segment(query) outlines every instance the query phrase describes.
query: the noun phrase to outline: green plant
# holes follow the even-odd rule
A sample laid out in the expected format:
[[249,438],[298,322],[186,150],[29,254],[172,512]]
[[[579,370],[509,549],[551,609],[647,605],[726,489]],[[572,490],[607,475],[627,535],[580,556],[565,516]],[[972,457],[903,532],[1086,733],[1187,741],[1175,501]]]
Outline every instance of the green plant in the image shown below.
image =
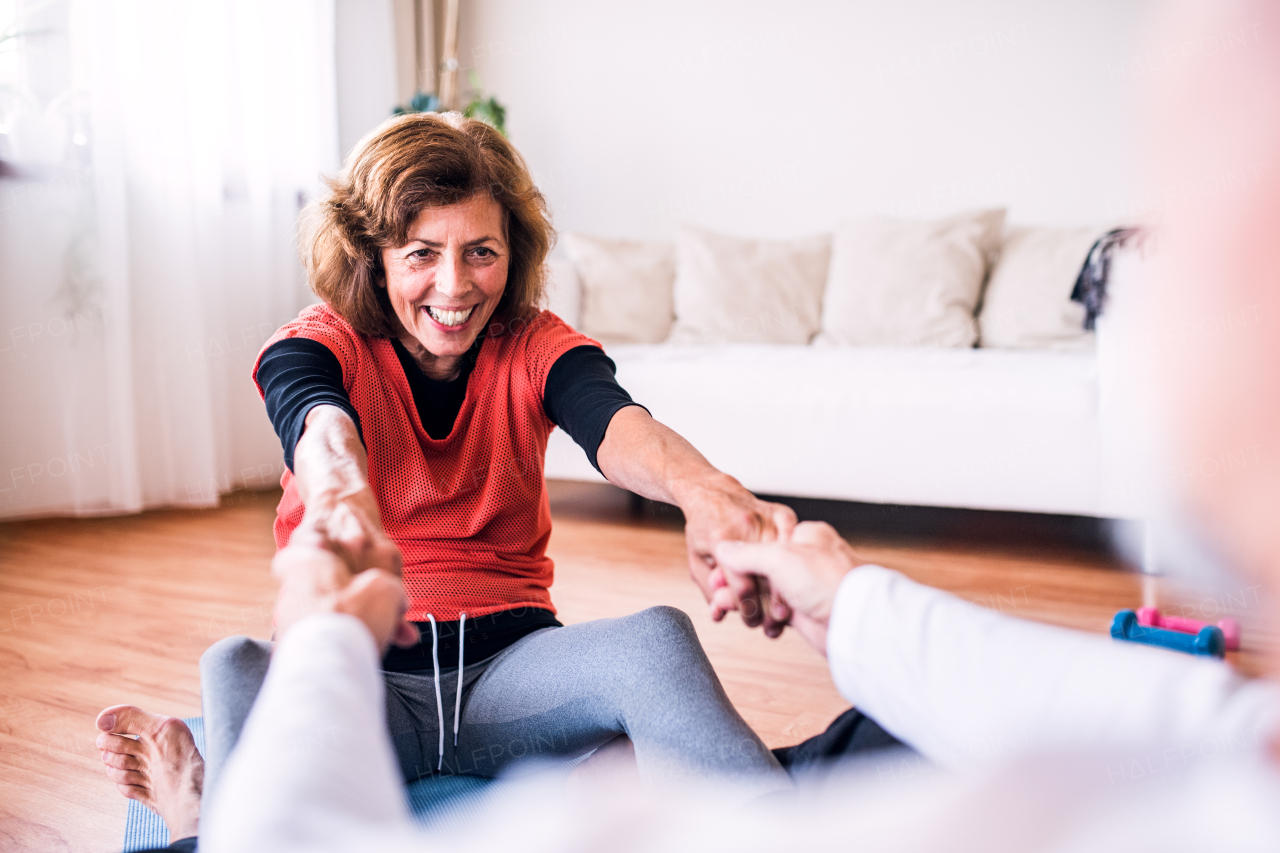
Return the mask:
[[469,80],[474,96],[464,110],[464,116],[477,119],[491,125],[506,137],[505,123],[506,109],[494,96],[484,97],[482,82],[474,68],[469,71]]
[[409,113],[432,112],[438,112],[440,107],[439,98],[433,93],[418,91],[412,97],[407,105],[397,105],[392,112],[395,116]]
[[[485,97],[477,74],[472,70],[470,74],[470,80],[474,94],[472,99],[463,110],[464,116],[479,120],[492,126],[505,136],[505,126],[506,108],[492,95]],[[397,105],[393,111],[394,115],[425,112],[438,112],[442,108],[437,94],[418,91],[414,94],[407,105]]]
[[499,103],[495,97],[491,96],[485,99],[476,98],[464,109],[464,115],[470,118],[474,118],[491,125],[505,136],[505,107]]

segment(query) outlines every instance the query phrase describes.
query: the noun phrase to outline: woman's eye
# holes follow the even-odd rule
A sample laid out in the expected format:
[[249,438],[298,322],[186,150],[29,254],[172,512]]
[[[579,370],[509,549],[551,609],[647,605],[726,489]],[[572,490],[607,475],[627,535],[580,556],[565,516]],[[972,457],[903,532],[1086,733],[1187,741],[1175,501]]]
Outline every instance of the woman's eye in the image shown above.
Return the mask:
[[424,260],[430,258],[431,252],[429,249],[420,249],[411,253],[409,257],[416,260]]
[[485,259],[496,257],[496,253],[491,249],[487,247],[478,247],[472,251],[477,257]]

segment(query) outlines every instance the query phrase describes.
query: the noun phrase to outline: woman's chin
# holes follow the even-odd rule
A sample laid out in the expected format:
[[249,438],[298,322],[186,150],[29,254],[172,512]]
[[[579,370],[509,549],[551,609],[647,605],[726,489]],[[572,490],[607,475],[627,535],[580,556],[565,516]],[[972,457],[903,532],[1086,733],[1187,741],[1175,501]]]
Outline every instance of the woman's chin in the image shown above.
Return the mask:
[[470,337],[464,341],[455,338],[442,341],[437,339],[419,340],[428,352],[438,358],[451,358],[460,356],[466,353],[474,341],[474,337]]
[[433,356],[446,358],[460,356],[466,353],[474,343],[478,335],[476,329],[464,329],[457,332],[442,332],[432,328],[415,330],[414,336],[423,347]]

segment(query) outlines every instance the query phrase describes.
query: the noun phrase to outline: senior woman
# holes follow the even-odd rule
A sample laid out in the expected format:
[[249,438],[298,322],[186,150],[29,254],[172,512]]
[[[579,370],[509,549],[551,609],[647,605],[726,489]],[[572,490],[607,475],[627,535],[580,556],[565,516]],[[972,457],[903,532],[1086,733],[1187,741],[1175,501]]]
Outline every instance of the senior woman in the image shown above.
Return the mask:
[[[391,119],[366,137],[304,221],[303,251],[312,287],[324,303],[307,309],[266,342],[254,374],[284,448],[287,467],[274,535],[280,547],[305,536],[330,544],[356,568],[401,568],[410,606],[398,643],[384,659],[388,724],[405,780],[439,772],[490,776],[521,757],[581,755],[623,734],[633,741],[640,774],[654,779],[689,774],[732,777],[766,791],[786,784],[784,771],[730,704],[684,613],[662,606],[624,617],[562,627],[549,596],[554,566],[545,551],[552,527],[542,471],[548,435],[556,425],[567,431],[610,482],[684,510],[692,576],[707,594],[714,546],[723,539],[769,539],[788,533],[796,520],[788,508],[761,502],[629,398],[599,344],[539,307],[544,261],[553,237],[543,201],[517,151],[490,126],[455,115],[418,114]],[[205,791],[213,789],[266,673],[270,644],[235,636],[212,646],[200,661],[206,738]],[[746,608],[777,633],[785,616],[761,596]]]

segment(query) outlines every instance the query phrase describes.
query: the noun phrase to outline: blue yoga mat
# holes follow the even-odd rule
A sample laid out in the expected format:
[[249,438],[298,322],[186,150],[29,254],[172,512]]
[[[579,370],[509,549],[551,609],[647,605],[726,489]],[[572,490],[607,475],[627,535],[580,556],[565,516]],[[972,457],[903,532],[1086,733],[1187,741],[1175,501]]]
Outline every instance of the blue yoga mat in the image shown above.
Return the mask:
[[[477,814],[480,794],[492,781],[488,779],[468,776],[439,776],[421,779],[407,786],[407,795],[411,810],[419,822],[425,824],[444,819],[467,818]],[[166,846],[170,843],[168,831],[160,817],[137,801],[129,799],[123,848],[124,853]],[[204,755],[204,730],[202,717],[185,719],[193,734],[197,748]]]

